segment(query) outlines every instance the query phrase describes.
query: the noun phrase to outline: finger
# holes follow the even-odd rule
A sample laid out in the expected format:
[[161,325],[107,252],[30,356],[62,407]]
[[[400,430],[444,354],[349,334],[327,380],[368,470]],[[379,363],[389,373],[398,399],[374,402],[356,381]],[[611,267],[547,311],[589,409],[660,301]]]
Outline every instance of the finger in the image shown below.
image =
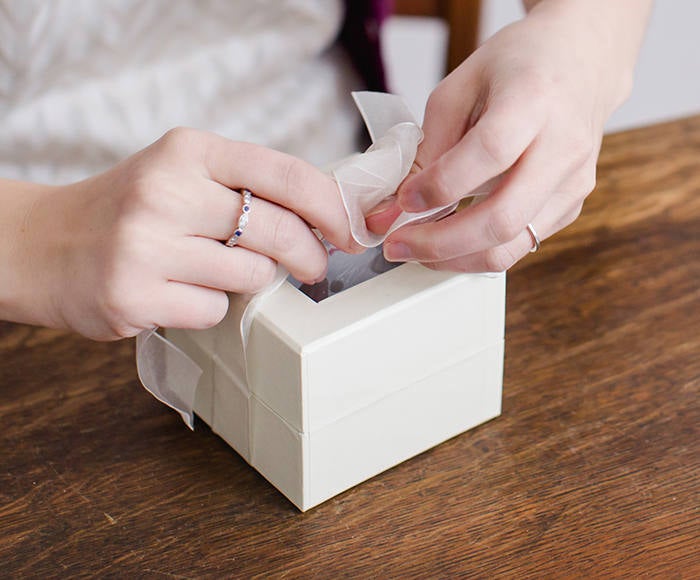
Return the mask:
[[[325,274],[327,253],[323,245],[309,227],[299,216],[280,206],[260,198],[255,197],[251,200],[248,224],[239,239],[238,245],[265,255],[282,264],[298,279],[307,282],[314,282]],[[203,185],[198,183],[199,193],[198,198],[181,211],[187,214],[186,220],[187,224],[186,234],[221,240],[227,240],[236,229],[238,220],[242,212],[242,195],[216,183],[208,182]]]
[[518,102],[511,98],[500,97],[499,101],[489,102],[485,112],[479,120],[454,146],[415,175],[404,182],[398,192],[400,205],[405,211],[416,212],[449,204],[465,196],[487,181],[509,169],[521,156],[535,139],[541,127],[541,116],[536,110],[524,114]]
[[[481,251],[440,262],[428,263],[423,264],[430,269],[474,273],[489,273],[505,271],[529,253],[533,246],[533,240],[528,230],[524,230],[515,239],[508,243]],[[540,242],[544,239],[540,237]]]
[[484,201],[473,205],[438,222],[404,227],[391,234],[384,245],[385,256],[392,261],[416,260],[422,262],[434,262],[447,260],[507,243],[519,235],[540,211],[545,203],[552,197],[562,179],[561,172],[567,173],[567,168],[552,170],[550,149],[545,146],[533,146],[510,173]]
[[149,312],[144,315],[153,319],[153,326],[159,326],[167,328],[180,328],[201,329],[213,327],[223,319],[228,309],[228,297],[224,292],[199,286],[172,281],[166,284],[159,293],[158,299],[148,303]]
[[[502,272],[507,270],[520,260],[536,249],[536,243],[533,236],[526,227],[516,238],[505,244],[449,260],[423,264],[432,269],[475,273]],[[560,217],[555,217],[548,215],[549,211],[540,213],[532,224],[540,243],[572,223],[579,216],[582,204],[578,204]]]
[[414,165],[409,176],[417,173],[430,165],[459,142],[482,112],[486,95],[473,59],[467,59],[440,83],[431,94],[426,105],[423,126],[424,137],[418,148]]
[[312,165],[292,156],[250,143],[235,142],[213,134],[184,129],[169,135],[174,147],[178,147],[178,141],[187,141],[189,147],[195,147],[199,149],[206,177],[232,189],[248,188],[257,196],[292,210],[321,231],[328,240],[338,247],[347,251],[358,251],[362,249],[351,236],[348,219],[335,182]]
[[396,196],[390,196],[372,209],[365,217],[366,225],[370,232],[380,235],[386,233],[394,221],[398,218],[402,211],[398,203]]
[[205,238],[192,237],[175,243],[170,254],[171,258],[166,270],[170,280],[212,288],[225,291],[245,294],[258,292],[270,284],[275,278],[277,265],[274,260],[264,255],[239,246],[230,248],[217,241]]
[[315,238],[312,247],[315,255],[304,254],[303,252],[290,253],[284,257],[284,261],[278,260],[263,253],[243,246],[242,242],[232,249],[219,242],[205,238],[193,237],[184,241],[178,265],[173,265],[172,271],[177,272],[174,279],[240,293],[250,293],[260,291],[271,283],[276,274],[278,261],[298,280],[308,283],[314,283],[325,277],[327,266],[327,251]]
[[[371,232],[378,235],[384,235],[402,212],[395,195],[383,201],[370,211],[365,217],[367,229]],[[501,175],[488,181],[479,188],[478,193],[474,191],[474,196],[463,199],[460,203],[460,207],[466,207],[471,204],[483,201],[486,195],[492,192],[501,180]]]

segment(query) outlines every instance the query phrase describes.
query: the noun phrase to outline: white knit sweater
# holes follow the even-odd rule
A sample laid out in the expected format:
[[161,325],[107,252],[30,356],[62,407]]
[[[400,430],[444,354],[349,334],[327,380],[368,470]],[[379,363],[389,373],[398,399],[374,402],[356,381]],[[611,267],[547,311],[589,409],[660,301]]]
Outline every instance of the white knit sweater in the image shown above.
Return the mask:
[[149,144],[174,125],[192,126],[217,132],[233,139],[254,142],[287,151],[319,165],[348,154],[353,150],[357,118],[347,96],[357,82],[340,51],[330,48],[343,16],[341,0],[0,0],[0,177],[55,183],[71,182],[104,169]]

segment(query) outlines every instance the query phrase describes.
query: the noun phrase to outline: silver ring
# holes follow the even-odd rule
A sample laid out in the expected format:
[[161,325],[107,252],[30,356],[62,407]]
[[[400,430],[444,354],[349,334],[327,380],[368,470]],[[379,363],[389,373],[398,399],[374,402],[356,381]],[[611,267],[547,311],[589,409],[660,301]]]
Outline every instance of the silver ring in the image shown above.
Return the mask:
[[242,194],[242,202],[241,213],[238,219],[236,228],[230,238],[226,241],[225,245],[228,247],[235,247],[238,243],[240,238],[249,222],[249,216],[251,208],[252,192],[247,189],[243,189],[238,192]]
[[531,223],[528,223],[526,227],[530,234],[534,243],[534,244],[529,251],[530,253],[534,253],[539,250],[541,246],[541,242],[534,228]]

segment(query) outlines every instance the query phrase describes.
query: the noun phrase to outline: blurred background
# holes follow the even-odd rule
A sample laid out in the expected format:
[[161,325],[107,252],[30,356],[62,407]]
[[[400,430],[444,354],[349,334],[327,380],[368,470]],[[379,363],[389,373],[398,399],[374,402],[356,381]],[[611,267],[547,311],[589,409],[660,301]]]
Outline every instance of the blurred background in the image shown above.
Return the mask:
[[[420,120],[428,95],[445,73],[453,68],[480,43],[504,26],[522,17],[524,13],[521,0],[395,0],[395,13],[383,27],[382,40],[389,84],[392,91],[403,95]],[[656,0],[650,23],[637,67],[633,92],[630,98],[609,120],[606,131],[612,132],[700,113],[700,46],[697,29],[700,18],[700,3],[695,0]]]

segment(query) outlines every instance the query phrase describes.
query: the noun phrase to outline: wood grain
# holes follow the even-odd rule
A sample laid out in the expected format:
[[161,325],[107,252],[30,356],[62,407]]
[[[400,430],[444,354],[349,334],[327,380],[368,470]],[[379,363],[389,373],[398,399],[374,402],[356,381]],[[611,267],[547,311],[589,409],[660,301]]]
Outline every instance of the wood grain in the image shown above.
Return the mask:
[[381,475],[302,515],[202,423],[190,434],[177,416],[146,395],[136,379],[131,341],[104,345],[55,331],[0,322],[0,453],[0,575],[15,578],[48,576],[310,578],[345,577],[628,577],[700,578],[700,117],[607,137],[599,164],[599,184],[579,220],[513,269],[509,279],[504,415]]

